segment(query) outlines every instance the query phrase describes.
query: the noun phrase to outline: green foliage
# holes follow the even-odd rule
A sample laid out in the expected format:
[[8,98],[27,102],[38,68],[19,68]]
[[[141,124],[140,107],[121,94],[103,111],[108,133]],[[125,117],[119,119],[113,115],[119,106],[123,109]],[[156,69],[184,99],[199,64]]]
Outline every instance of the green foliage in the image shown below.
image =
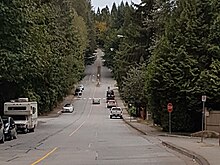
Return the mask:
[[134,116],[135,118],[136,114],[136,109],[133,105],[132,107],[128,109],[129,114],[130,116]]
[[[217,0],[207,0],[203,1],[195,0],[176,1],[162,0],[142,0],[141,4],[132,6],[122,4],[117,7],[114,3],[110,14],[110,21],[107,25],[108,29],[103,34],[99,36],[103,43],[105,52],[105,65],[111,68],[119,87],[121,93],[127,101],[136,100],[140,100],[142,104],[147,104],[147,108],[153,113],[154,122],[161,125],[164,130],[168,130],[168,120],[167,103],[172,101],[174,108],[172,115],[173,131],[196,131],[201,129],[201,111],[202,107],[201,96],[205,94],[208,98],[206,104],[209,110],[215,109],[220,110],[219,72],[220,50],[219,46],[220,42],[220,17],[219,12],[220,2]],[[143,87],[137,88],[138,82]],[[119,39],[117,35],[121,36]]]
[[126,77],[124,77],[123,81],[122,90],[121,88],[122,95],[125,100],[129,102],[133,102],[134,103],[138,101],[139,102],[146,105],[145,98],[145,96],[143,88],[145,81],[144,82],[145,72],[145,65],[142,65],[135,68],[133,67],[132,66],[128,72]]
[[[149,107],[152,111],[154,113],[155,119],[166,131],[168,127],[168,123],[164,114],[168,113],[161,108],[166,106],[168,102],[172,102],[175,108],[172,113],[173,119],[173,131],[194,131],[200,129],[201,107],[201,97],[204,93],[209,96],[211,102],[215,104],[220,104],[217,98],[219,92],[217,88],[219,84],[218,71],[216,72],[218,65],[219,54],[215,51],[216,53],[211,53],[212,50],[217,50],[214,42],[212,42],[212,37],[204,37],[203,33],[208,35],[206,36],[214,36],[210,30],[215,19],[215,14],[211,12],[211,5],[209,1],[200,2],[202,1],[193,0],[195,1],[180,1],[177,3],[177,7],[174,11],[169,23],[166,24],[164,36],[160,38],[159,42],[155,46],[151,60],[151,62],[148,67],[147,74],[146,92],[148,95],[148,99]],[[210,44],[213,47],[210,49]],[[217,96],[212,94],[217,93]]]
[[[0,90],[1,88],[0,98],[1,106],[5,101],[19,97],[27,97],[32,100],[38,101],[39,105],[39,113],[43,113],[51,110],[56,105],[57,101],[62,100],[76,82],[81,79],[84,69],[84,54],[88,46],[88,38],[92,39],[88,32],[93,23],[88,21],[88,13],[91,13],[91,5],[87,0],[76,3],[72,1],[43,1],[13,0],[11,1],[2,1],[0,4],[0,17],[1,25],[5,25],[0,27],[0,38],[1,42],[0,51]],[[79,6],[86,6],[88,7],[81,10],[87,14],[80,13],[80,16],[75,9]]]

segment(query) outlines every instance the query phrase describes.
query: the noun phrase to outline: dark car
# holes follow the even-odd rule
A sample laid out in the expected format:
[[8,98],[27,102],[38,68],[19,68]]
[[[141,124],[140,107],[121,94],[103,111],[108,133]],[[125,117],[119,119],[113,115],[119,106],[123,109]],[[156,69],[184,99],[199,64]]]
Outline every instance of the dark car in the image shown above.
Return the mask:
[[108,90],[106,93],[106,102],[108,102],[108,100],[114,100],[115,98],[114,91],[112,90]]
[[17,137],[17,132],[15,123],[12,117],[4,116],[2,118],[4,125],[4,135],[6,140],[10,140],[18,138]]
[[82,89],[78,87],[75,89],[75,91],[74,95],[77,96],[81,97],[82,95]]

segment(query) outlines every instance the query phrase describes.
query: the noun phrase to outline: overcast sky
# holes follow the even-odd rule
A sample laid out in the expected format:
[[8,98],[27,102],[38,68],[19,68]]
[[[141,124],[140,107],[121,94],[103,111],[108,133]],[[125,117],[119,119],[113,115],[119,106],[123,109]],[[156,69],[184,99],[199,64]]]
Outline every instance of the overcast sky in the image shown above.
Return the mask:
[[[113,3],[114,3],[115,1],[116,5],[120,4],[122,0],[91,0],[92,4],[92,5],[94,8],[94,10],[97,10],[98,7],[101,9],[105,7],[107,4],[110,10],[111,8]],[[125,3],[126,1],[130,3],[131,1],[137,4],[138,4],[142,1],[140,0],[123,0]]]

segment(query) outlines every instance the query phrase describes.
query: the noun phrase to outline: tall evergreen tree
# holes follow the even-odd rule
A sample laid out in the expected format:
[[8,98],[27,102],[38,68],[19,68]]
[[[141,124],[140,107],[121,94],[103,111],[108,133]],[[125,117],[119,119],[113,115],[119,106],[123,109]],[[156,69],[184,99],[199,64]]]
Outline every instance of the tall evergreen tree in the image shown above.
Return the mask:
[[[204,75],[206,69],[215,68],[217,63],[212,64],[212,60],[217,58],[209,49],[210,37],[205,37],[203,35],[210,36],[210,26],[213,22],[213,16],[216,14],[212,12],[212,7],[215,8],[210,1],[187,0],[185,1],[178,1],[176,8],[173,11],[172,17],[165,27],[165,33],[154,49],[153,56],[151,60],[151,63],[148,68],[147,92],[148,94],[149,105],[155,115],[156,120],[161,124],[164,129],[167,130],[168,126],[166,107],[167,103],[171,101],[174,105],[173,118],[173,131],[192,131],[199,130],[201,125],[201,110],[201,96],[206,92],[198,84],[201,80],[201,75]],[[215,90],[217,88],[210,88],[209,91]]]

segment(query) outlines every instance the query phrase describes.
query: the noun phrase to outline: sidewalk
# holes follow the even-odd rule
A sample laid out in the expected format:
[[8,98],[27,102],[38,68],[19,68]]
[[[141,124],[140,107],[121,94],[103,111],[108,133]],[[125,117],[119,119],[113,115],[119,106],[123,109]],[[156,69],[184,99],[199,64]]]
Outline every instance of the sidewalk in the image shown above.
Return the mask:
[[137,119],[134,119],[130,118],[129,113],[128,115],[127,109],[122,101],[119,96],[118,91],[115,92],[115,93],[117,104],[124,109],[123,114],[123,120],[132,127],[142,133],[146,135],[152,135],[156,138],[160,140],[162,144],[193,159],[199,164],[204,165],[219,165],[220,163],[220,152],[219,139],[215,138],[204,138],[202,143],[201,141],[201,137],[196,137],[182,136],[171,134],[171,135],[167,133],[163,132],[158,129],[157,129],[150,124],[146,122],[141,122]]

